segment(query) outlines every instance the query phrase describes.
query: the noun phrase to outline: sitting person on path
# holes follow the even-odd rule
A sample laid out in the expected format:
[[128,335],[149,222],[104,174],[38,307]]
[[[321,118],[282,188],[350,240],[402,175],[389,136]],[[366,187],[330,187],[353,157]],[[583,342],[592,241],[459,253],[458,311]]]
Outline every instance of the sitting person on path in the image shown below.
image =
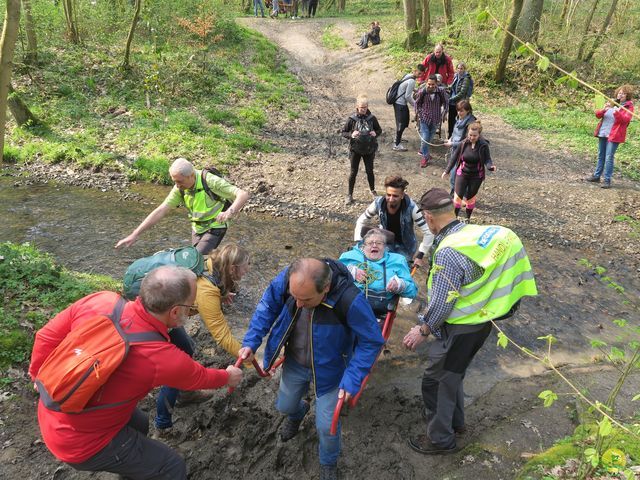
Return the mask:
[[465,99],[467,100],[471,97],[472,83],[471,76],[466,70],[466,66],[463,62],[459,62],[457,66],[457,70],[450,88],[448,122],[447,138],[451,138],[456,122],[457,106],[458,102]]
[[[394,243],[388,246],[390,251],[404,256],[408,263],[412,262],[419,266],[423,265],[423,257],[429,250],[433,241],[433,237],[417,205],[405,192],[408,182],[398,175],[390,175],[385,178],[385,195],[376,198],[357,220],[354,233],[354,241],[362,241],[362,232],[366,222],[377,216],[380,228],[392,232],[394,236]],[[418,248],[414,225],[422,231],[423,237],[422,242]]]
[[451,198],[445,190],[435,188],[426,192],[420,200],[420,205],[429,227],[436,235],[427,287],[427,306],[418,323],[405,336],[402,344],[413,351],[431,335],[435,338],[428,346],[427,365],[422,380],[422,393],[424,404],[422,415],[426,422],[422,435],[407,439],[411,449],[423,454],[449,454],[457,451],[456,436],[465,433],[463,382],[467,368],[491,332],[493,320],[503,319],[513,315],[523,297],[538,295],[531,266],[522,243],[515,233],[505,227],[493,226],[466,225],[456,219]]
[[410,120],[410,114],[409,105],[413,111],[415,108],[415,102],[413,95],[416,83],[416,79],[425,67],[419,63],[413,72],[408,74],[403,77],[397,91],[397,97],[393,105],[396,124],[396,134],[393,151],[407,151],[407,149],[402,143],[402,136],[405,129],[409,126]]
[[374,161],[378,145],[376,137],[382,134],[382,130],[376,117],[368,110],[368,100],[366,96],[360,94],[356,101],[356,112],[348,118],[346,123],[342,131],[342,137],[350,139],[349,150],[349,156],[351,169],[348,184],[348,193],[346,199],[346,205],[353,203],[353,193],[361,159],[364,162],[367,179],[371,194],[374,198],[378,195],[375,190]]
[[456,216],[458,215],[462,205],[462,199],[466,200],[466,219],[470,219],[476,203],[478,193],[486,175],[486,170],[495,172],[496,168],[491,158],[488,141],[481,136],[483,126],[477,121],[469,124],[467,137],[454,151],[442,176],[444,179],[455,168],[456,176],[454,190],[454,204]]
[[433,74],[428,77],[426,84],[420,88],[416,96],[415,107],[416,113],[419,123],[419,132],[421,139],[421,160],[420,164],[421,168],[426,168],[431,158],[429,151],[429,143],[431,142],[436,131],[440,127],[443,118],[448,108],[448,96],[444,87],[437,87],[437,75]]
[[[204,179],[215,198],[208,194],[203,185],[202,170],[196,170],[190,162],[183,158],[179,158],[174,161],[169,170],[171,178],[175,185],[161,204],[149,214],[131,234],[118,242],[116,248],[132,246],[137,240],[139,235],[157,223],[173,208],[185,206],[188,211],[192,227],[192,243],[201,254],[205,255],[218,246],[226,233],[229,220],[235,216],[242,208],[249,198],[249,194],[218,176],[208,172]],[[225,210],[226,200],[234,202]]]
[[[237,291],[239,282],[250,269],[250,256],[247,250],[235,244],[227,244],[222,247],[213,251],[205,262],[205,272],[197,279],[197,291],[195,305],[200,316],[218,346],[225,350],[230,355],[235,358],[241,346],[240,342],[235,338],[226,320],[221,305],[231,303]],[[179,397],[181,404],[192,403],[207,400],[213,392],[208,391],[194,392],[181,392],[175,388],[163,386],[158,394],[156,403],[157,409],[155,420],[155,425],[161,436],[170,434],[173,423],[171,413]],[[190,356],[194,354],[193,341],[182,326],[171,330],[169,334],[172,343]]]
[[596,111],[595,114],[597,118],[601,119],[597,126],[594,134],[598,139],[598,155],[596,168],[593,175],[585,179],[589,182],[599,183],[604,172],[604,182],[601,188],[607,189],[611,187],[611,183],[614,167],[614,159],[615,153],[619,145],[625,142],[626,138],[627,127],[632,119],[632,115],[634,108],[632,100],[633,92],[633,87],[630,85],[623,85],[616,90],[616,101],[625,108],[615,106],[609,101],[606,102],[604,108]]
[[[468,126],[477,120],[473,113],[472,107],[468,99],[458,101],[456,107],[457,117],[453,131],[444,145],[449,147],[448,158],[449,160],[451,158],[453,153],[456,149],[467,137]],[[456,173],[458,165],[453,165],[450,175],[451,196],[454,192]]]
[[398,295],[408,298],[416,298],[418,291],[417,287],[413,279],[407,262],[403,255],[389,252],[386,246],[386,235],[381,229],[371,229],[365,235],[362,242],[340,256],[339,260],[346,265],[349,271],[355,280],[355,284],[365,295],[378,319],[384,318],[388,311],[388,307],[394,296]]
[[426,68],[426,70],[418,79],[420,83],[424,82],[430,76],[434,74],[440,74],[444,85],[449,86],[453,82],[455,73],[451,57],[444,52],[443,44],[439,43],[434,46],[433,53],[427,55],[422,63]]
[[[158,340],[148,340],[130,345],[128,354],[89,401],[82,412],[70,414],[48,408],[42,395],[38,404],[38,420],[43,440],[55,457],[79,471],[103,471],[115,473],[127,478],[136,479],[160,478],[187,480],[186,462],[174,451],[161,442],[148,438],[148,415],[136,407],[155,386],[167,385],[184,390],[211,389],[228,385],[234,387],[242,380],[242,371],[232,365],[223,370],[206,368],[193,360],[168,341],[168,329],[183,326],[196,296],[196,276],[188,268],[165,266],[153,270],[143,279],[138,300],[124,303],[119,324],[127,335],[142,334],[159,336]],[[31,358],[29,373],[34,382],[48,357],[74,329],[86,327],[86,323],[110,312],[118,319],[114,306],[120,303],[121,296],[112,292],[99,292],[81,299],[57,315],[37,332]]]
[[380,32],[381,28],[378,21],[372,21],[370,27],[370,31],[363,34],[361,40],[356,44],[362,49],[367,49],[370,41],[372,45],[376,45],[380,44]]
[[358,393],[364,379],[369,373],[384,342],[371,307],[363,295],[353,283],[353,279],[342,263],[328,259],[301,258],[280,272],[268,287],[258,305],[249,325],[239,356],[250,361],[264,340],[265,335],[269,334],[264,353],[264,369],[270,370],[284,346],[285,358],[276,405],[277,410],[287,416],[280,430],[280,438],[284,443],[296,436],[303,420],[311,406],[304,399],[313,380],[316,399],[315,408],[316,429],[319,439],[320,480],[338,479],[337,464],[341,449],[341,438],[340,424],[335,436],[330,433],[333,414],[339,397],[347,400]]

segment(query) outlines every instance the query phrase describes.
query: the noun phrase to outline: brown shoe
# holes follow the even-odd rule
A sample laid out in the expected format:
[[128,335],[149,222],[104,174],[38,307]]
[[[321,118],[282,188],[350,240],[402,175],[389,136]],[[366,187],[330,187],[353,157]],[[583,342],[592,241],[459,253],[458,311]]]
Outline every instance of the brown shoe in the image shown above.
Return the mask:
[[451,448],[444,448],[434,445],[429,439],[426,434],[422,434],[415,437],[411,437],[408,441],[409,445],[414,451],[427,455],[445,455],[455,453],[459,449],[455,446]]

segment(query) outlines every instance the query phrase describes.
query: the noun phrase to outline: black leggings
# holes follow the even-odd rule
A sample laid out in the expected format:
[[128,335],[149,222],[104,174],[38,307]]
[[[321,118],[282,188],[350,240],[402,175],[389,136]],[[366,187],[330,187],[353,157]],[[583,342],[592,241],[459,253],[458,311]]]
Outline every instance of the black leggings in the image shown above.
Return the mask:
[[375,180],[373,168],[375,153],[368,155],[363,155],[350,150],[350,160],[351,170],[348,183],[348,191],[349,195],[353,194],[356,179],[359,168],[360,160],[363,160],[370,190],[375,190]]
[[315,17],[316,11],[318,5],[318,1],[316,0],[311,0],[309,4],[309,8],[308,13],[309,17]]
[[458,197],[462,199],[463,198],[470,199],[476,196],[478,192],[483,181],[483,178],[475,177],[471,177],[464,175],[456,175],[455,180],[455,192]]
[[395,144],[398,145],[401,143],[402,137],[404,130],[408,127],[410,118],[409,110],[407,105],[401,105],[394,103],[394,111],[396,123],[396,133]]
[[456,121],[457,121],[457,112],[456,105],[451,105],[450,103],[449,107],[448,118],[448,130],[447,139],[451,138],[452,133],[454,129]]

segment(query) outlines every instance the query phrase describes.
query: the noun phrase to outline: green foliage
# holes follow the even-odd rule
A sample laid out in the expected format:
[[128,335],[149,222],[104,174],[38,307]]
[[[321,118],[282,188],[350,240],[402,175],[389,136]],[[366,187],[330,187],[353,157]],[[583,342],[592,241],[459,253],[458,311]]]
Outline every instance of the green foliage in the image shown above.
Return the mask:
[[557,394],[550,390],[546,390],[541,392],[538,396],[538,398],[542,399],[544,407],[550,407],[558,398]]
[[502,332],[498,332],[498,336],[497,345],[503,348],[505,350],[508,345],[508,337]]
[[324,29],[322,36],[322,42],[323,46],[329,49],[334,50],[339,50],[346,47],[347,45],[345,41],[340,34],[335,31],[335,25],[329,23]]
[[27,243],[20,245],[4,242],[0,247],[0,295],[2,299],[0,306],[0,371],[11,365],[25,361],[31,350],[33,335],[50,317],[76,300],[93,292],[106,289],[119,290],[119,283],[108,277],[70,272],[57,265],[51,257]]

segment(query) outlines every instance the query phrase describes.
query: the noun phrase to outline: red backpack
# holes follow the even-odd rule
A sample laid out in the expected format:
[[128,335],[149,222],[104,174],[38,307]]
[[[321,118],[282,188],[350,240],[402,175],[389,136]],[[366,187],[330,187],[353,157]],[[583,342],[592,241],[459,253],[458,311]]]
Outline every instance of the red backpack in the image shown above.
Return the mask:
[[124,332],[120,324],[121,315],[127,302],[124,298],[119,297],[110,315],[99,314],[86,320],[72,330],[50,354],[39,369],[35,382],[44,405],[50,410],[68,413],[78,413],[91,410],[112,407],[127,401],[88,408],[84,407],[126,358],[131,345],[142,343],[167,340],[158,332],[145,332],[129,334]]

